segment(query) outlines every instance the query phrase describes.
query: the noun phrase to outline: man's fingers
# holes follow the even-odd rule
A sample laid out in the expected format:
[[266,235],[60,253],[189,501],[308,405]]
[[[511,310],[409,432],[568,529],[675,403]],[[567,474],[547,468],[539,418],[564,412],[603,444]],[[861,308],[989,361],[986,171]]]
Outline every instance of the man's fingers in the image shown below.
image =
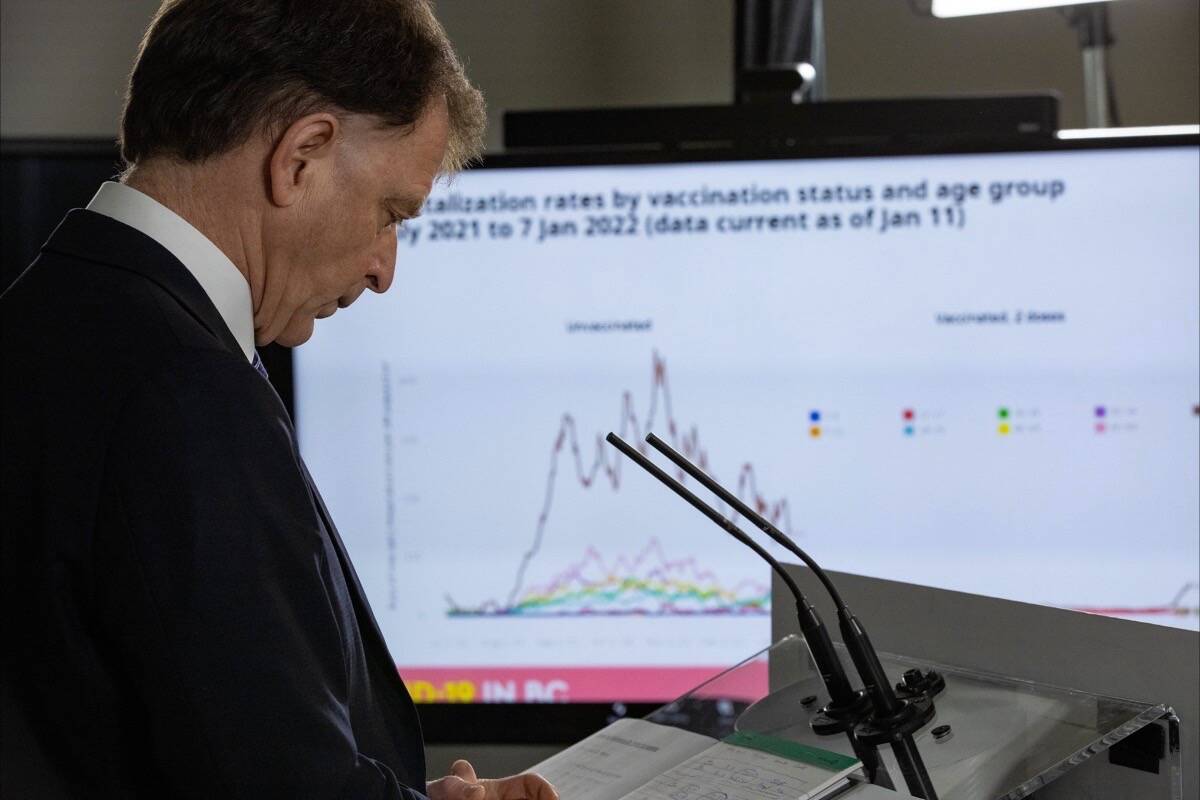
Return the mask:
[[474,783],[478,781],[475,771],[470,762],[464,759],[458,759],[451,765],[450,770],[451,775],[462,779],[467,782]]
[[550,782],[539,774],[533,773],[527,773],[521,776],[524,780],[524,786],[527,796],[532,800],[559,800],[559,796],[556,790]]
[[[543,776],[533,773],[526,773],[501,779],[485,780],[484,784],[489,784],[497,800],[559,800],[559,795],[552,785]],[[491,800],[494,795],[490,793],[487,800]]]
[[535,800],[559,800],[559,794],[552,784],[545,778],[539,774],[533,773],[529,773],[525,775],[527,789],[530,790],[531,797]]
[[432,800],[484,800],[486,793],[486,788],[481,784],[473,781],[469,782],[457,776],[452,775],[427,783],[427,793]]

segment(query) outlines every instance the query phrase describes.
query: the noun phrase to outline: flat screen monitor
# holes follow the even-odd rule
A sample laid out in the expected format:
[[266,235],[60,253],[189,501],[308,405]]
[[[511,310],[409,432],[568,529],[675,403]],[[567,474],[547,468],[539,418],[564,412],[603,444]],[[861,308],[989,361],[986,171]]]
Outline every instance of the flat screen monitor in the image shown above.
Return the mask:
[[769,644],[769,568],[603,442],[609,430],[637,443],[651,430],[684,452],[787,532],[827,568],[1196,630],[1200,621],[1200,184],[1196,137],[1090,142],[928,154],[844,152],[804,158],[686,156],[497,159],[436,186],[421,216],[400,228],[394,285],[317,325],[315,337],[295,352],[295,410],[302,451],[342,532],[395,659],[417,701],[478,703],[660,703]]

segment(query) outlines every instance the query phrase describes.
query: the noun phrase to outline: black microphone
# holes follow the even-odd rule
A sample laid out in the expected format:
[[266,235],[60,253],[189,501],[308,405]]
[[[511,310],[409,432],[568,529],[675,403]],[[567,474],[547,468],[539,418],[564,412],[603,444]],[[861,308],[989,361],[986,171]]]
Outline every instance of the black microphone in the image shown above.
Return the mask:
[[641,467],[769,564],[795,598],[800,628],[823,682],[830,694],[831,700],[813,719],[813,729],[820,734],[847,733],[856,754],[872,780],[882,776],[883,784],[890,787],[890,782],[881,766],[875,746],[862,744],[851,731],[870,708],[864,693],[852,689],[825,626],[815,608],[808,601],[790,574],[760,545],[739,528],[614,433],[609,432],[605,439]]
[[[788,536],[652,432],[645,437],[647,442],[774,540],[801,559],[814,573],[835,603],[845,646],[865,687],[873,709],[869,718],[858,725],[856,738],[868,744],[891,743],[910,792],[915,796],[935,800],[936,794],[911,734],[932,718],[934,711],[931,695],[926,694],[903,700],[897,697],[862,624],[851,611],[824,570]],[[941,678],[931,671],[925,680],[934,685]]]

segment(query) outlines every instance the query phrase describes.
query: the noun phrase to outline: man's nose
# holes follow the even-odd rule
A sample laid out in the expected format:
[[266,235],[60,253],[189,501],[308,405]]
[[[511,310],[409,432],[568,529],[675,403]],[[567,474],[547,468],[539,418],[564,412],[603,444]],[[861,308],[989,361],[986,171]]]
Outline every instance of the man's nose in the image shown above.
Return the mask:
[[380,237],[381,241],[379,246],[372,255],[371,264],[366,276],[367,285],[373,292],[380,293],[386,292],[390,286],[394,276],[397,248],[397,237],[394,229],[390,229],[386,234]]

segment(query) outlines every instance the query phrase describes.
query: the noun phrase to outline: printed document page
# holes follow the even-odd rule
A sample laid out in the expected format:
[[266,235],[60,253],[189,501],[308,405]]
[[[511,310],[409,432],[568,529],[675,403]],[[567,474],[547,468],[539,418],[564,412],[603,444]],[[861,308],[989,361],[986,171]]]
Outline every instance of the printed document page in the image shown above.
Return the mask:
[[760,734],[740,732],[720,741],[680,729],[635,719],[622,719],[532,768],[552,782],[563,797],[573,800],[808,800],[822,795],[861,766],[857,759]]
[[862,765],[852,758],[769,737],[745,733],[738,733],[696,755],[652,780],[622,800],[806,800],[817,797],[830,788],[845,781],[846,777]]
[[636,719],[621,719],[532,768],[553,783],[561,797],[573,800],[616,800],[670,769],[714,745],[717,740],[684,730]]

